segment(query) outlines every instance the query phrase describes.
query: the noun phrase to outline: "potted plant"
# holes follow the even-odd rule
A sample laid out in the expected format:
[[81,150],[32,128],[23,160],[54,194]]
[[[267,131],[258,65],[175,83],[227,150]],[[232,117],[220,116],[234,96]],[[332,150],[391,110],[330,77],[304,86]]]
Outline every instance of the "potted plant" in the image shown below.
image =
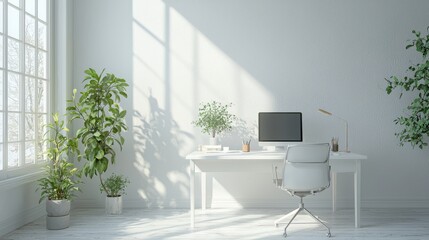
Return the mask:
[[85,71],[86,76],[83,82],[85,86],[78,99],[76,95],[76,89],[73,90],[72,100],[68,101],[70,105],[67,109],[68,113],[72,116],[72,119],[80,119],[83,124],[81,128],[77,130],[76,135],[80,140],[84,147],[84,152],[83,156],[86,160],[82,170],[84,174],[92,179],[95,174],[99,176],[100,183],[105,192],[110,193],[103,181],[102,174],[108,169],[109,163],[114,165],[116,158],[115,146],[119,146],[121,151],[124,143],[124,139],[121,134],[127,127],[125,122],[126,110],[122,110],[119,104],[122,97],[127,97],[126,88],[128,85],[125,80],[108,73],[103,76],[104,70],[99,74],[91,68]]
[[[401,91],[413,91],[413,95],[415,98],[407,108],[408,112],[405,116],[401,116],[395,119],[394,123],[403,126],[403,129],[399,132],[395,134],[399,138],[401,147],[405,142],[409,142],[413,147],[418,146],[421,150],[425,145],[426,147],[429,134],[429,63],[428,55],[429,51],[429,34],[423,37],[420,32],[413,30],[412,32],[416,37],[406,48],[414,48],[422,57],[422,62],[408,67],[409,76],[401,77],[391,76],[390,80],[386,79],[388,83],[386,90],[387,94],[389,94],[396,88],[400,88]],[[402,92],[399,97],[402,98]]]
[[192,122],[195,126],[202,128],[202,132],[211,135],[210,144],[215,146],[217,143],[216,136],[221,133],[225,131],[229,131],[232,129],[233,123],[236,117],[228,111],[232,104],[232,103],[224,105],[215,101],[206,103],[202,103],[199,108],[199,112],[198,119]]
[[46,198],[47,224],[47,229],[60,229],[67,228],[69,225],[70,200],[74,197],[74,193],[79,190],[77,184],[79,183],[80,173],[68,159],[70,154],[79,154],[77,139],[73,138],[70,138],[65,134],[69,131],[64,122],[59,120],[58,114],[53,114],[53,119],[52,123],[47,124],[47,129],[44,141],[47,145],[46,155],[49,162],[44,168],[46,176],[38,180],[39,189],[41,192],[40,204]]
[[112,175],[107,178],[104,182],[104,186],[100,184],[100,191],[106,193],[106,213],[108,214],[117,215],[122,213],[122,197],[125,193],[125,189],[130,182],[127,178],[122,175],[117,175],[113,173]]

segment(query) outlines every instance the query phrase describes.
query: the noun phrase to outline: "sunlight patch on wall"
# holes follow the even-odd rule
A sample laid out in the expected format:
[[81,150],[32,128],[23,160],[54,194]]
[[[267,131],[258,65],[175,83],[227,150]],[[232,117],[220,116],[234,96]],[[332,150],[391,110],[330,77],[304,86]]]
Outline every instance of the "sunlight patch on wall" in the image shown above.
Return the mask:
[[234,113],[251,123],[256,122],[258,109],[263,109],[273,104],[273,99],[268,91],[244,69],[226,54],[176,10],[159,0],[140,1],[133,0],[133,84],[133,122],[136,156],[136,166],[150,186],[148,193],[139,193],[144,198],[152,198],[165,197],[166,192],[177,191],[171,196],[181,196],[188,197],[188,164],[181,161],[187,154],[196,149],[199,144],[206,144],[208,136],[202,135],[199,129],[194,127],[191,123],[197,116],[198,108],[200,103],[214,100],[226,103],[232,102],[234,106]]
[[[180,122],[186,123],[180,126],[197,137],[193,142],[194,146],[202,143],[209,138],[199,132],[201,131],[190,124],[196,118],[198,109],[200,103],[214,100],[226,103],[232,102],[234,105],[233,110],[235,114],[245,119],[250,123],[257,121],[257,111],[273,105],[273,99],[268,91],[244,69],[220,49],[202,33],[191,24],[179,13],[174,9],[170,8],[170,41],[170,79],[173,99],[172,110],[172,116]],[[259,101],[254,101],[256,96]]]
[[142,24],[147,31],[149,33],[156,37],[159,41],[163,42],[165,41],[164,34],[164,29],[166,17],[165,16],[165,4],[160,0],[143,0],[145,1],[137,0],[133,0],[132,6],[133,13],[133,17],[134,21]]
[[148,197],[144,190],[142,189],[138,189],[138,195],[143,199],[147,199]]
[[138,111],[144,115],[148,115],[147,100],[149,96],[154,96],[161,106],[165,106],[165,99],[167,98],[165,90],[167,74],[166,69],[167,69],[168,59],[166,59],[166,25],[168,21],[167,17],[165,4],[159,0],[149,0],[145,1],[133,0],[133,69],[134,89],[136,93],[133,100]]
[[172,171],[167,174],[167,178],[174,184],[178,184],[177,185],[180,189],[181,193],[184,195],[188,195],[189,193],[188,188],[185,188],[184,185],[186,185],[189,181],[189,177],[187,173],[183,173],[178,171]]

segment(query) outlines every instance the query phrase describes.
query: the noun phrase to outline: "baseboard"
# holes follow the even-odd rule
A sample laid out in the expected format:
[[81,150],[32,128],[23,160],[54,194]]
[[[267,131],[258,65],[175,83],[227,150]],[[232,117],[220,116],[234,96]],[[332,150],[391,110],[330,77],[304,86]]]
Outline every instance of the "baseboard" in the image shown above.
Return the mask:
[[[300,199],[289,198],[284,200],[278,199],[251,199],[221,200],[217,199],[210,203],[206,203],[213,208],[288,208],[297,208]],[[375,208],[429,208],[429,199],[408,199],[404,200],[386,199],[374,199],[372,200],[362,200],[361,204],[361,208],[365,209],[366,208],[370,209]],[[304,199],[305,205],[310,208],[332,208],[332,199],[308,199]],[[354,199],[345,199],[336,201],[337,209],[354,209]],[[197,200],[197,207],[201,207],[199,199]]]
[[72,201],[72,209],[81,208],[103,208],[104,206],[104,202],[102,203],[97,199],[76,199]]
[[[299,202],[299,198],[277,199],[249,199],[222,199],[208,200],[207,207],[214,208],[284,208],[288,209],[297,207]],[[429,208],[429,199],[413,199],[403,200],[381,199],[375,199],[373,200],[364,200],[360,203],[362,208]],[[124,208],[179,208],[189,208],[189,200],[185,199],[165,201],[156,200],[152,201],[138,200],[132,199],[130,200],[124,200]],[[99,199],[82,199],[74,202],[74,208],[104,208],[104,202],[100,202]],[[330,199],[313,199],[309,198],[303,200],[308,208],[332,208],[332,203]],[[337,200],[337,209],[349,209],[354,208],[354,199]],[[196,198],[196,207],[201,208],[201,200]]]
[[[299,200],[284,199],[234,199],[236,200],[228,199],[217,199],[213,201],[208,200],[207,207],[216,208],[293,208],[297,206]],[[124,199],[123,204],[124,208],[189,208],[190,206],[189,200],[186,199],[165,201],[159,200],[148,201],[131,199],[131,200]],[[100,201],[100,199],[80,199],[72,202],[74,208],[104,208],[104,201]],[[309,200],[305,203],[310,207],[323,208],[327,208],[331,206],[330,200],[319,200],[315,201]],[[353,207],[352,201],[338,201],[338,207]],[[196,198],[196,207],[201,208],[201,200]]]
[[40,204],[30,209],[28,209],[11,217],[4,219],[0,221],[0,237],[5,235],[29,223],[34,221],[39,218],[45,215],[46,215],[45,206],[46,205]]
[[362,208],[429,208],[429,199],[409,199],[405,200],[385,199],[376,199],[372,200],[363,200],[361,204],[362,204]]
[[[146,201],[142,199],[123,199],[123,207],[126,208],[179,208],[177,209],[185,208],[189,208],[190,204],[189,205],[189,200],[184,199],[180,200],[160,201],[162,200],[154,201]],[[80,199],[72,202],[73,208],[104,208],[105,202],[98,199]]]

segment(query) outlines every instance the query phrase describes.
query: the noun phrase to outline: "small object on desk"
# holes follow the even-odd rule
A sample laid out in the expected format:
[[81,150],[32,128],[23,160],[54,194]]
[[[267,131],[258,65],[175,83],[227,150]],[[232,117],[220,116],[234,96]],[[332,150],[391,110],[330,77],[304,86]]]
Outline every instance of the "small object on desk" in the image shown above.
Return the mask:
[[204,152],[217,151],[221,151],[222,149],[221,145],[203,145],[202,147],[202,151]]
[[338,141],[338,137],[333,137],[331,141],[332,151],[333,152],[338,152],[339,148]]
[[243,144],[242,147],[242,152],[250,152],[250,144]]
[[250,152],[250,145],[251,139],[247,140],[242,140],[242,152]]
[[226,152],[228,152],[230,150],[229,147],[223,147],[223,151]]

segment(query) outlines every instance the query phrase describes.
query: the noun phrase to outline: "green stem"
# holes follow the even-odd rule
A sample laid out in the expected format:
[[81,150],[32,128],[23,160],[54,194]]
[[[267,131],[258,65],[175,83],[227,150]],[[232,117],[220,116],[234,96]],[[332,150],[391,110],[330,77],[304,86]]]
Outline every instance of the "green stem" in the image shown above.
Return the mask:
[[102,175],[101,173],[97,174],[99,175],[100,182],[102,187],[106,193],[108,197],[110,194],[107,189],[104,183],[103,182],[101,174]]

